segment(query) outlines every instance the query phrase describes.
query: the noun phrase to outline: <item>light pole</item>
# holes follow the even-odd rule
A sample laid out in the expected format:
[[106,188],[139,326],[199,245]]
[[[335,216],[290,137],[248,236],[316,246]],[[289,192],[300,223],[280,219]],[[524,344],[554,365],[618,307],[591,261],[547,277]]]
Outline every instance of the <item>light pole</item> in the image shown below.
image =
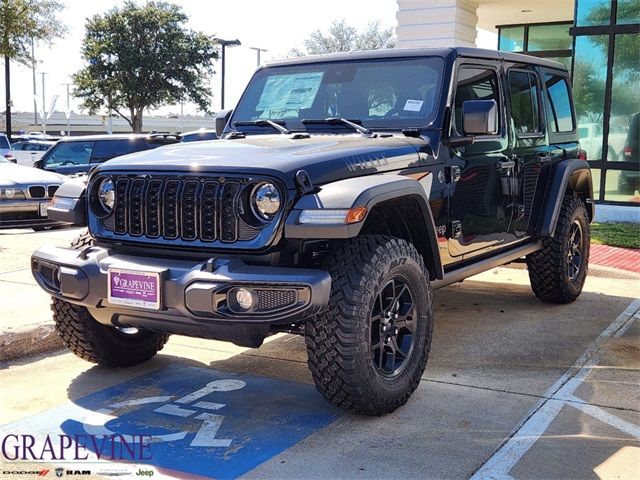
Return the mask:
[[46,123],[47,109],[45,101],[45,75],[49,72],[40,72],[40,73],[42,77],[42,108],[41,112],[42,114],[42,118],[43,134],[47,135],[46,134]]
[[257,47],[248,47],[251,49],[256,51],[257,57],[257,67],[260,67],[261,63],[261,52],[267,52],[268,50]]
[[218,38],[214,38],[214,41],[221,45],[221,106],[221,110],[224,110],[224,104],[225,82],[225,47],[241,46],[241,42],[237,39],[233,40],[226,40]]
[[37,109],[36,96],[37,92],[36,83],[36,65],[35,52],[34,39],[32,36],[31,41],[32,67],[32,75],[33,91],[34,121],[34,126],[38,126],[37,115]]

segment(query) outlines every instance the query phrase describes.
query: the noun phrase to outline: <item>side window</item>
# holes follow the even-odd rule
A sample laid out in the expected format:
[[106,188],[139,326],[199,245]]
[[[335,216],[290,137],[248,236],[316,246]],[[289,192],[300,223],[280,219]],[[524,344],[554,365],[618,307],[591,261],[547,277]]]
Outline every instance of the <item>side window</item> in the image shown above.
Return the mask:
[[[497,76],[495,71],[490,69],[478,67],[462,67],[458,72],[458,74],[455,97],[454,118],[456,131],[461,134],[463,133],[462,118],[462,107],[464,102],[470,100],[495,100],[498,105],[498,111],[500,111],[500,106],[498,84]],[[498,131],[500,131],[501,116],[499,114],[499,120]]]
[[115,157],[138,151],[144,149],[145,145],[142,143],[134,139],[120,139],[118,140],[108,140],[96,142],[95,148],[94,148],[91,160],[93,162],[103,162],[111,159]]
[[535,75],[531,73],[519,71],[509,71],[509,80],[512,118],[515,130],[517,134],[540,134],[542,131],[540,124],[539,90]]
[[45,165],[52,167],[67,165],[84,165],[89,163],[89,159],[93,148],[94,148],[94,142],[77,141],[59,142],[45,160]]
[[549,74],[545,74],[544,78],[546,89],[546,97],[545,95],[548,122],[551,130],[554,133],[572,132],[575,128],[575,125],[572,113],[568,86],[567,81],[564,77]]

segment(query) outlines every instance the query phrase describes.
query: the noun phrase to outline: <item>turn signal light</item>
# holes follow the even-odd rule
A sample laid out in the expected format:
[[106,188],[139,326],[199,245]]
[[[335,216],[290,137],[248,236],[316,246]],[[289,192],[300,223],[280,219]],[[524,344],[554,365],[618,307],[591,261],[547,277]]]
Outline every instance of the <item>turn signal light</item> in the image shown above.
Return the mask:
[[365,219],[367,211],[367,207],[361,206],[363,207],[356,207],[349,210],[346,217],[345,222],[348,224],[357,223]]

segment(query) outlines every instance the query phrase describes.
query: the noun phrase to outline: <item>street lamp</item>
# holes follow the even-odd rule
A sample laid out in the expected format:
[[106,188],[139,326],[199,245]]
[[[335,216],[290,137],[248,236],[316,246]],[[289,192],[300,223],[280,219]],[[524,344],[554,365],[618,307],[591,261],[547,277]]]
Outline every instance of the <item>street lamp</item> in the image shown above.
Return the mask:
[[251,49],[256,51],[257,55],[257,67],[260,67],[261,63],[261,52],[267,52],[268,50],[257,47],[248,47]]
[[237,39],[233,40],[226,40],[218,38],[214,38],[214,41],[221,45],[222,49],[221,50],[221,110],[225,109],[224,108],[224,103],[225,81],[225,47],[241,46],[241,42]]

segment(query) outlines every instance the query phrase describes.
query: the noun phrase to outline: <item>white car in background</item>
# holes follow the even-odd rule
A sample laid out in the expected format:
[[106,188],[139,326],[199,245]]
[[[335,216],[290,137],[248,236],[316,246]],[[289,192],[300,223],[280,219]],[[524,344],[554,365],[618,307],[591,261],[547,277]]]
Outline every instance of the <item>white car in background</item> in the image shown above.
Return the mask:
[[9,155],[10,157],[11,150],[11,146],[9,141],[6,135],[1,133],[0,134],[0,157],[4,157],[8,158]]
[[16,163],[20,165],[32,167],[36,161],[40,159],[52,146],[56,144],[56,141],[40,140],[28,140],[26,141],[22,141],[14,142],[11,146],[11,155],[16,159]]

